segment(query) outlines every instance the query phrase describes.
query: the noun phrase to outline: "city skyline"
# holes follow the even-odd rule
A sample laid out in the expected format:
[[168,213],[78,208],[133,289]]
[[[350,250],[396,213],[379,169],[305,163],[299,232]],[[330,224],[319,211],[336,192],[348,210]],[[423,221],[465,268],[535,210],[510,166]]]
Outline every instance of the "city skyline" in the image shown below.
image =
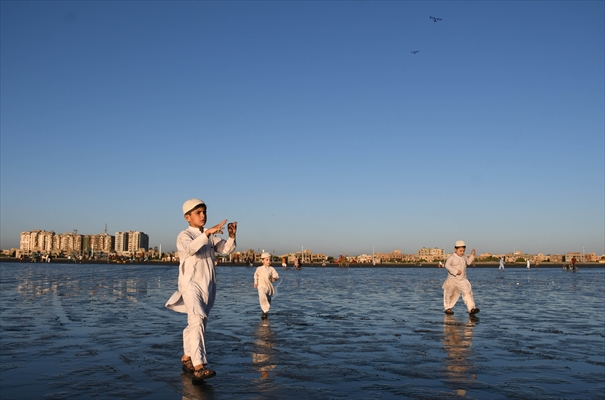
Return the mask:
[[238,222],[238,248],[269,248],[283,252],[303,246],[323,254],[400,250],[407,253],[428,245],[448,249],[459,239],[481,252],[505,253],[519,247],[529,253],[571,251],[605,252],[605,2],[476,2],[314,2],[58,2],[40,2],[0,1],[0,248],[18,247],[19,232],[49,227],[58,232],[84,231],[125,231],[134,228],[150,235],[150,245],[174,250],[177,234],[188,226],[180,210],[185,199],[200,198],[208,205],[208,227],[225,220]]
[[107,228],[104,233],[94,234],[78,233],[77,229],[72,232],[60,233],[43,230],[24,231],[20,233],[19,248],[20,252],[27,254],[37,252],[46,254],[71,253],[109,253],[113,252],[120,254],[127,252],[132,254],[142,249],[146,252],[149,248],[149,236],[143,232],[133,231],[116,232],[114,236],[107,233]]
[[[162,250],[162,244],[154,246],[149,245],[150,236],[143,232],[131,230],[117,232],[113,235],[107,233],[107,227],[103,233],[79,233],[77,229],[71,232],[57,233],[52,230],[48,231],[40,229],[29,231],[21,231],[19,245],[8,249],[2,248],[1,250],[19,249],[23,251],[32,251],[27,243],[24,250],[24,236],[29,241],[29,236],[34,232],[43,236],[50,234],[56,237],[65,236],[81,236],[81,243],[73,250],[88,251],[84,244],[85,237],[89,237],[92,242],[102,240],[103,244],[97,245],[95,250],[108,252],[109,248],[118,253],[126,251],[132,253],[141,248],[150,249],[158,247]],[[373,254],[388,254],[393,253],[426,255],[432,257],[432,250],[440,250],[440,253],[450,254],[453,250],[438,246],[424,246],[413,251],[403,251],[399,249],[392,249],[385,251],[377,251],[374,247],[370,253],[362,251],[332,254],[323,252],[318,252],[301,246],[300,253],[306,252],[321,253],[331,257],[347,254],[352,257]],[[593,251],[589,251],[583,247],[581,251],[571,250],[550,253],[540,252],[526,252],[519,248],[514,248],[510,251],[500,252],[485,250],[476,255],[487,255],[521,254],[532,255],[559,255],[571,253],[592,254],[599,258],[605,254],[599,254]],[[292,249],[280,252],[266,248],[249,248],[243,249],[238,247],[237,252],[246,252],[250,250],[256,251],[260,257],[261,252],[267,251],[274,255],[292,254],[300,251]],[[177,253],[176,248],[164,247],[163,253]],[[58,242],[46,244],[47,248],[54,247],[57,251],[60,247]],[[107,236],[111,238],[110,242],[97,237]],[[466,249],[470,252],[472,245]],[[138,244],[133,247],[134,241]],[[54,242],[51,237],[49,242]]]

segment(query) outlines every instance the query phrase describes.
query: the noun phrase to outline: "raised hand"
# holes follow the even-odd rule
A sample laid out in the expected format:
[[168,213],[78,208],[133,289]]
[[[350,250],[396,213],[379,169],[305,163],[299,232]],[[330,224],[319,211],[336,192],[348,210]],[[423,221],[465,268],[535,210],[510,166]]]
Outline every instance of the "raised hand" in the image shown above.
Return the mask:
[[231,238],[235,238],[236,236],[237,226],[237,222],[232,222],[234,223],[229,223],[227,226],[230,239]]
[[207,229],[204,231],[207,235],[212,234],[222,234],[223,232],[223,228],[227,221],[226,219],[225,219],[218,224],[212,227]]

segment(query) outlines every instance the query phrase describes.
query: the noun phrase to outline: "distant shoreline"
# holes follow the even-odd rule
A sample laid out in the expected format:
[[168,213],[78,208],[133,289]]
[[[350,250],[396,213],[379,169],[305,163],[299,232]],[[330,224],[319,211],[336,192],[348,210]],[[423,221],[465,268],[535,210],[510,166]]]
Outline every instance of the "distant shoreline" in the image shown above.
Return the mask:
[[[82,262],[68,262],[68,258],[54,258],[50,263],[38,262],[40,264],[96,264],[105,265],[109,264],[114,265],[130,265],[171,266],[178,267],[179,262],[157,261],[149,261],[120,263],[97,260],[82,260]],[[410,263],[382,263],[374,265],[366,263],[360,264],[350,264],[349,268],[432,268],[439,269],[437,263],[422,263],[418,264]],[[543,262],[536,268],[535,264],[532,264],[530,269],[559,268],[570,263],[558,263]],[[324,267],[318,262],[313,264],[303,264],[301,268],[339,268],[338,264],[334,263],[329,263]],[[605,268],[605,263],[592,262],[590,263],[578,263],[578,268]],[[476,263],[475,267],[469,267],[470,269],[475,268],[498,268],[500,262],[486,262],[482,263]],[[248,267],[248,264],[239,262],[241,263],[219,263],[217,267]],[[509,263],[505,264],[505,269],[513,268],[516,269],[526,269],[526,263]],[[10,257],[1,257],[0,262],[15,263],[22,263],[18,258]],[[272,264],[275,268],[281,268],[280,264],[276,262]],[[288,269],[294,269],[292,265],[288,265]],[[261,265],[260,263],[254,263],[255,267]],[[23,263],[31,263],[28,260]]]

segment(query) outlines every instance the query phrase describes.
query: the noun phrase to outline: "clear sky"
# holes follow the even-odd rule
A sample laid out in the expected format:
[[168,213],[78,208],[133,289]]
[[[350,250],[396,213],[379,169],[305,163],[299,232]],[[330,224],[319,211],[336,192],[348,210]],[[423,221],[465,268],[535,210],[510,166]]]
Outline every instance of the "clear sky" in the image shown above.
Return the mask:
[[281,253],[307,249],[332,255],[398,251],[414,253],[423,246],[450,249],[459,238],[479,252],[565,253],[571,251],[605,253],[604,101],[605,15],[604,1],[365,1],[115,2],[1,1],[1,248],[19,247],[19,232],[37,229],[88,234],[133,230],[148,233],[151,245],[174,251],[176,234],[187,226],[180,209],[187,198],[199,197],[208,204],[209,225],[224,219],[238,222],[238,250],[261,249]]

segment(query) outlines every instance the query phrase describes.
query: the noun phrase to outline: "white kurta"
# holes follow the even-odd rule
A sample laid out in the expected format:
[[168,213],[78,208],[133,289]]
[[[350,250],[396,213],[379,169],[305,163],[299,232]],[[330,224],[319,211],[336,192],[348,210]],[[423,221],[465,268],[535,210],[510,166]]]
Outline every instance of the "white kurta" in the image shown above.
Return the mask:
[[[460,257],[456,254],[453,254],[446,260],[445,267],[448,273],[448,277],[442,286],[444,290],[444,307],[446,310],[454,307],[461,294],[464,302],[469,312],[476,306],[473,297],[471,285],[466,276],[467,265],[471,263],[474,259],[473,255]],[[460,275],[456,274],[460,271]]]
[[272,279],[279,279],[279,276],[276,270],[271,266],[265,267],[264,265],[258,267],[255,272],[254,277],[254,282],[257,286],[260,306],[263,312],[265,313],[269,312],[270,307],[271,303],[271,296],[275,293],[274,288],[272,284]]
[[178,291],[174,293],[165,305],[168,309],[188,314],[188,325],[183,332],[183,340],[184,354],[191,357],[194,365],[206,364],[205,337],[206,322],[215,300],[216,292],[216,274],[214,261],[215,253],[228,254],[232,253],[236,247],[235,239],[229,238],[225,240],[212,234],[208,237],[197,228],[189,227],[181,232],[177,238],[177,246],[180,260],[178,282]]

